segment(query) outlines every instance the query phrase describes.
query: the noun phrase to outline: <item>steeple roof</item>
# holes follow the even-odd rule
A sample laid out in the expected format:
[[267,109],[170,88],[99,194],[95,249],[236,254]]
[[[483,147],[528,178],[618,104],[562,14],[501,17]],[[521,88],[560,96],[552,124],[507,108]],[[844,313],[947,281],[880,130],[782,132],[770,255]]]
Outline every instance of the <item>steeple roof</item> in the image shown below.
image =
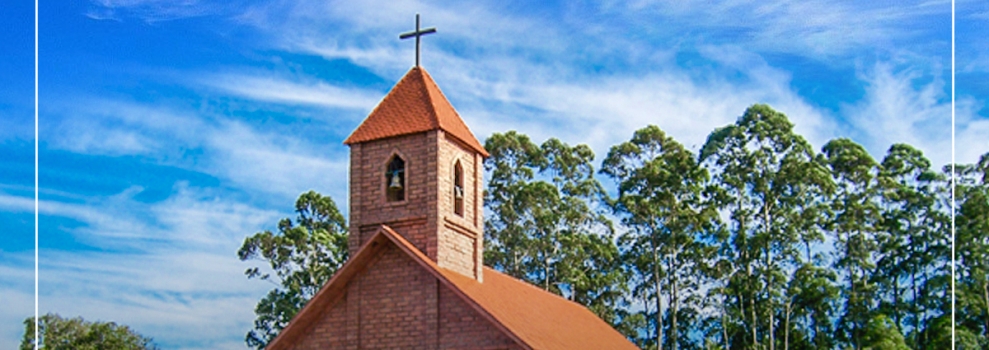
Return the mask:
[[427,72],[422,67],[414,67],[399,81],[355,131],[343,142],[347,145],[398,136],[436,130],[442,130],[458,139],[472,149],[486,157],[488,153],[477,140]]

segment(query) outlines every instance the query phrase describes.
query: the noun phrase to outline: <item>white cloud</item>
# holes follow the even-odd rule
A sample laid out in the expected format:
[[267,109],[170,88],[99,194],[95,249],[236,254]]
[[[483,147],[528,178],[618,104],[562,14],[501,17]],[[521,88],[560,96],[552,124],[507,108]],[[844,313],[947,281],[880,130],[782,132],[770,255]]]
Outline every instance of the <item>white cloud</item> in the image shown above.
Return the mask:
[[[272,229],[277,219],[287,214],[258,208],[212,194],[210,190],[178,184],[172,197],[158,203],[146,204],[133,199],[141,190],[134,187],[114,196],[92,199],[85,203],[46,201],[41,204],[42,216],[71,218],[83,224],[78,228],[62,228],[79,240],[96,249],[66,251],[45,249],[40,252],[40,313],[54,312],[66,316],[81,316],[90,320],[109,320],[129,325],[143,334],[167,342],[170,348],[181,348],[187,344],[217,348],[242,348],[243,344],[230,339],[240,339],[251,327],[254,305],[272,285],[244,278],[243,272],[251,263],[237,261],[236,252],[245,237],[266,228]],[[0,297],[21,301],[32,291],[21,282],[9,287],[8,280],[34,279],[29,264],[12,264],[5,257],[1,265]],[[0,208],[13,211],[33,211],[33,199],[0,194]],[[5,340],[17,329],[0,328]],[[23,308],[17,307],[18,314],[3,317],[23,318]]]
[[919,21],[928,21],[934,17],[950,15],[950,2],[942,0],[932,1],[925,0],[901,2],[895,4],[862,2],[804,1],[783,1],[769,2],[745,0],[712,3],[705,1],[646,1],[611,3],[601,9],[620,15],[636,24],[649,25],[658,18],[680,32],[666,33],[671,35],[697,37],[711,44],[735,44],[766,52],[784,52],[827,61],[832,58],[856,54],[861,50],[889,49],[904,45],[914,45],[908,41],[918,38],[940,37],[939,45],[946,46],[950,38],[937,28],[912,26]]
[[141,155],[162,164],[206,173],[231,182],[243,188],[293,199],[300,193],[312,189],[325,192],[340,200],[346,199],[344,192],[333,188],[345,188],[347,164],[344,145],[319,143],[295,136],[293,132],[297,126],[282,127],[258,127],[231,116],[224,116],[208,111],[196,111],[163,103],[156,105],[116,100],[79,98],[76,102],[55,108],[53,113],[62,115],[56,118],[45,118],[52,130],[42,137],[52,148],[87,154],[118,156],[123,155]]
[[207,86],[235,95],[262,102],[271,102],[298,106],[303,105],[308,105],[331,108],[353,109],[368,112],[380,97],[377,92],[372,92],[356,87],[340,87],[302,77],[286,78],[263,74],[224,73],[226,74],[209,74],[200,79],[198,83]]
[[91,6],[83,15],[96,20],[114,20],[119,21],[126,17],[135,17],[147,23],[152,23],[194,17],[198,17],[225,12],[226,8],[221,4],[213,4],[207,1],[191,0],[172,1],[168,0],[91,0]]
[[[864,136],[852,138],[866,146],[877,160],[882,160],[889,146],[895,143],[907,143],[923,151],[928,158],[932,160],[932,166],[939,168],[951,161],[951,107],[950,98],[944,91],[945,83],[936,73],[933,78],[925,78],[921,70],[910,68],[897,69],[889,64],[881,63],[862,73],[862,79],[867,82],[865,98],[857,103],[844,106],[841,112],[852,126],[854,134]],[[974,120],[974,109],[966,108],[961,111],[963,116],[959,121],[959,128],[966,130],[966,137],[975,137],[979,133],[980,123]],[[958,157],[958,161],[967,161],[962,157]]]
[[0,312],[0,348],[9,349],[17,349],[25,330],[23,320],[34,315],[34,285],[33,252],[21,253],[9,253],[0,251],[0,305],[4,305]]

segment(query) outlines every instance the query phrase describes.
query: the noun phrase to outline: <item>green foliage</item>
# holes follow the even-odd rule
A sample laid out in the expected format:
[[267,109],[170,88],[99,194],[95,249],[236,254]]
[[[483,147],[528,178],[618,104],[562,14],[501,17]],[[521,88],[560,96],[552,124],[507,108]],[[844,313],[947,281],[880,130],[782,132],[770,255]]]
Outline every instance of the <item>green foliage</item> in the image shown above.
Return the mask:
[[956,231],[958,275],[957,293],[959,329],[968,332],[984,346],[989,347],[989,152],[980,157],[979,162],[973,165],[962,165],[956,167],[958,181],[956,187]]
[[[653,334],[655,344],[664,344],[663,327],[664,318],[669,317],[671,324],[669,342],[676,350],[686,330],[678,319],[682,313],[697,312],[702,306],[695,297],[704,281],[701,271],[705,262],[714,252],[713,247],[696,238],[713,230],[718,220],[714,207],[706,206],[702,194],[709,173],[696,163],[694,155],[655,126],[648,126],[635,132],[631,140],[612,147],[600,171],[618,182],[618,198],[612,202],[613,211],[622,217],[622,223],[630,230],[619,238],[624,251],[623,260],[631,265],[633,297],[653,303],[658,311],[652,318],[656,330]],[[664,297],[671,310],[663,312]]]
[[834,263],[834,269],[843,271],[846,282],[841,289],[845,299],[844,312],[841,316],[838,329],[840,339],[856,348],[861,348],[863,333],[875,308],[874,304],[876,285],[868,280],[875,266],[873,254],[876,248],[876,233],[880,217],[878,198],[878,185],[876,181],[877,164],[863,147],[847,139],[836,139],[829,142],[823,147],[824,161],[829,168],[836,186],[831,196],[826,218],[826,226],[833,235],[836,247]]
[[[119,325],[113,322],[87,321],[80,317],[68,319],[55,314],[50,313],[40,317],[38,321],[39,329],[39,340],[38,349],[53,350],[100,350],[104,349],[135,350],[144,350],[157,349],[151,338],[143,336],[135,332],[125,325]],[[20,350],[34,349],[35,317],[29,317],[24,321],[25,331]]]
[[758,104],[750,107],[734,124],[714,130],[702,148],[699,159],[712,171],[718,207],[726,212],[731,221],[727,236],[720,239],[721,260],[727,262],[721,272],[726,287],[720,290],[727,303],[725,309],[735,323],[721,326],[728,328],[732,348],[756,348],[777,342],[779,320],[786,317],[786,282],[797,266],[810,257],[799,255],[801,243],[809,253],[811,244],[822,241],[820,217],[820,194],[830,192],[833,186],[828,169],[817,160],[809,143],[793,131],[793,125],[786,116],[765,105]]
[[878,288],[876,297],[879,303],[877,311],[889,316],[897,327],[907,336],[907,344],[915,348],[924,348],[932,346],[926,335],[930,320],[946,309],[945,279],[935,276],[944,272],[948,258],[947,242],[949,217],[940,204],[950,194],[945,189],[945,178],[930,169],[930,163],[919,150],[904,144],[893,144],[881,164],[878,178],[881,192],[882,217],[877,234],[877,252],[876,268],[871,278]]
[[585,145],[570,146],[553,138],[537,146],[524,135],[511,131],[504,134],[495,134],[487,139],[485,147],[491,155],[484,163],[491,176],[485,198],[487,214],[485,225],[485,261],[492,266],[549,291],[569,298],[588,307],[608,322],[617,322],[616,306],[624,292],[623,274],[618,265],[618,250],[611,238],[612,231],[611,224],[596,207],[603,190],[598,181],[593,176],[593,152]]
[[330,278],[346,260],[348,254],[347,237],[348,229],[344,218],[331,198],[312,191],[300,195],[295,205],[295,210],[298,215],[295,221],[285,218],[278,222],[278,232],[263,231],[246,238],[238,253],[240,260],[259,260],[268,263],[264,270],[260,267],[249,268],[245,273],[249,279],[258,279],[274,283],[276,287],[260,300],[255,309],[257,316],[253,328],[244,339],[249,347],[264,348]]
[[907,350],[911,349],[906,345],[903,335],[897,329],[897,328],[889,318],[882,314],[878,314],[870,319],[863,330],[861,338],[861,348],[865,350]]

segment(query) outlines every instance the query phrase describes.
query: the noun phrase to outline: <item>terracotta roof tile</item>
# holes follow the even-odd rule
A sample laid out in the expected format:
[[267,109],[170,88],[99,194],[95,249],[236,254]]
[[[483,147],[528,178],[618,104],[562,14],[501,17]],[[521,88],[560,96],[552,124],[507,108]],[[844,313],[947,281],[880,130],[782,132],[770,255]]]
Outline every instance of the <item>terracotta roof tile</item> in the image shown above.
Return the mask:
[[379,229],[312,299],[268,346],[268,350],[288,349],[291,343],[298,341],[311,326],[343,296],[348,282],[363,270],[384,247],[389,241],[418,263],[510,337],[526,348],[539,350],[590,349],[637,349],[637,347],[606,323],[582,306],[486,267],[483,283],[437,265],[403,237],[383,224]]
[[608,349],[617,350],[638,348],[621,334],[582,305],[573,302],[501,273],[495,270],[485,267],[483,283],[459,274],[453,271],[440,268],[440,272],[445,276],[471,299],[476,302],[494,318],[514,333],[533,349]]
[[427,72],[420,67],[414,67],[401,79],[362,123],[344,142],[347,145],[385,138],[440,129],[455,137],[487,158],[488,153],[474,136]]

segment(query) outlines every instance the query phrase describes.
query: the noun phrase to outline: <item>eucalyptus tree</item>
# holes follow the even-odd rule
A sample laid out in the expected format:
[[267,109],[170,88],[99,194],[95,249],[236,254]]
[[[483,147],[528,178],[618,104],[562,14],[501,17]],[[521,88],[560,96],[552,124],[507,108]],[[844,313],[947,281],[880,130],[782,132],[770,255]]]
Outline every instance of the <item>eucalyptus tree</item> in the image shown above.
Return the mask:
[[930,162],[920,150],[905,144],[894,144],[889,149],[881,164],[879,178],[882,202],[882,218],[877,240],[879,254],[873,279],[877,286],[878,311],[889,316],[898,329],[906,335],[910,329],[907,344],[920,348],[926,344],[920,340],[922,325],[931,313],[923,306],[931,303],[923,302],[926,297],[922,290],[929,290],[924,286],[933,261],[933,253],[944,253],[937,246],[937,236],[943,234],[948,218],[938,204],[938,198],[944,188],[942,175],[932,170]]
[[[633,288],[646,296],[655,306],[655,342],[660,350],[664,345],[663,319],[668,315],[670,322],[668,343],[676,350],[686,339],[678,318],[685,314],[697,315],[697,310],[680,310],[684,307],[696,309],[701,286],[704,282],[701,269],[714,250],[698,237],[709,230],[718,217],[714,207],[705,205],[703,194],[704,186],[709,178],[708,172],[697,163],[693,154],[656,126],[648,126],[635,132],[631,140],[612,147],[603,164],[601,172],[614,179],[618,186],[618,196],[613,202],[614,211],[622,217],[622,223],[630,230],[619,238],[626,253],[626,260],[632,265],[636,283]],[[663,312],[664,296],[671,310]]]
[[701,151],[699,159],[713,169],[715,182],[724,190],[722,205],[732,223],[731,234],[731,260],[736,267],[729,277],[729,287],[735,294],[734,307],[743,311],[743,323],[752,336],[740,344],[733,344],[733,348],[758,347],[765,343],[770,350],[776,347],[777,318],[783,312],[786,281],[801,263],[800,245],[821,240],[820,232],[803,212],[817,207],[817,194],[829,190],[831,186],[829,173],[815,158],[813,149],[805,139],[794,132],[793,125],[785,115],[763,104],[750,106],[735,123],[718,129],[711,133]]
[[485,142],[485,149],[491,154],[485,161],[484,166],[489,175],[487,188],[485,192],[485,242],[484,261],[493,267],[517,278],[528,279],[525,267],[531,255],[530,249],[531,241],[522,219],[526,216],[528,198],[519,195],[527,191],[536,174],[538,168],[544,160],[541,149],[525,135],[512,131],[503,134],[494,132]]
[[[601,204],[606,195],[601,184],[594,176],[594,152],[586,145],[571,146],[552,137],[540,146],[544,160],[538,170],[554,185],[555,193],[549,194],[548,198],[559,198],[552,216],[555,220],[546,230],[553,233],[545,246],[552,246],[551,263],[545,263],[545,271],[556,271],[556,288],[565,287],[570,299],[588,307],[611,324],[616,321],[615,309],[625,294],[625,277],[620,267],[619,251],[614,242],[614,231],[611,221],[606,217]],[[545,281],[552,280],[547,274]]]
[[839,271],[843,271],[845,283],[841,289],[845,300],[844,311],[839,320],[839,336],[854,349],[862,348],[862,338],[875,310],[874,297],[877,288],[869,279],[875,266],[876,232],[881,217],[878,198],[877,163],[862,146],[848,139],[840,138],[829,141],[821,150],[836,186],[831,198],[827,226],[834,236],[835,252],[834,268]]
[[347,237],[348,229],[346,222],[333,200],[314,191],[301,194],[295,203],[296,221],[286,218],[279,221],[277,233],[267,230],[246,238],[237,254],[241,261],[258,260],[266,262],[267,267],[263,270],[259,267],[248,268],[245,273],[249,279],[258,279],[271,282],[277,286],[258,302],[255,311],[257,317],[254,322],[254,329],[247,334],[245,341],[249,347],[264,348],[278,334],[346,260],[348,255]]
[[550,139],[538,147],[524,135],[512,131],[505,134],[494,134],[485,143],[491,155],[486,161],[486,169],[491,172],[485,204],[491,215],[487,216],[485,235],[489,243],[484,258],[495,267],[546,290],[569,298],[588,307],[605,320],[613,323],[619,320],[615,311],[624,293],[623,273],[618,266],[618,250],[613,241],[611,224],[597,205],[603,195],[603,188],[595,178],[593,166],[594,154],[586,145],[570,146],[556,139]]
[[960,328],[973,335],[973,342],[981,342],[982,348],[989,348],[989,153],[985,153],[976,164],[957,166],[956,211],[957,282],[958,318]]

